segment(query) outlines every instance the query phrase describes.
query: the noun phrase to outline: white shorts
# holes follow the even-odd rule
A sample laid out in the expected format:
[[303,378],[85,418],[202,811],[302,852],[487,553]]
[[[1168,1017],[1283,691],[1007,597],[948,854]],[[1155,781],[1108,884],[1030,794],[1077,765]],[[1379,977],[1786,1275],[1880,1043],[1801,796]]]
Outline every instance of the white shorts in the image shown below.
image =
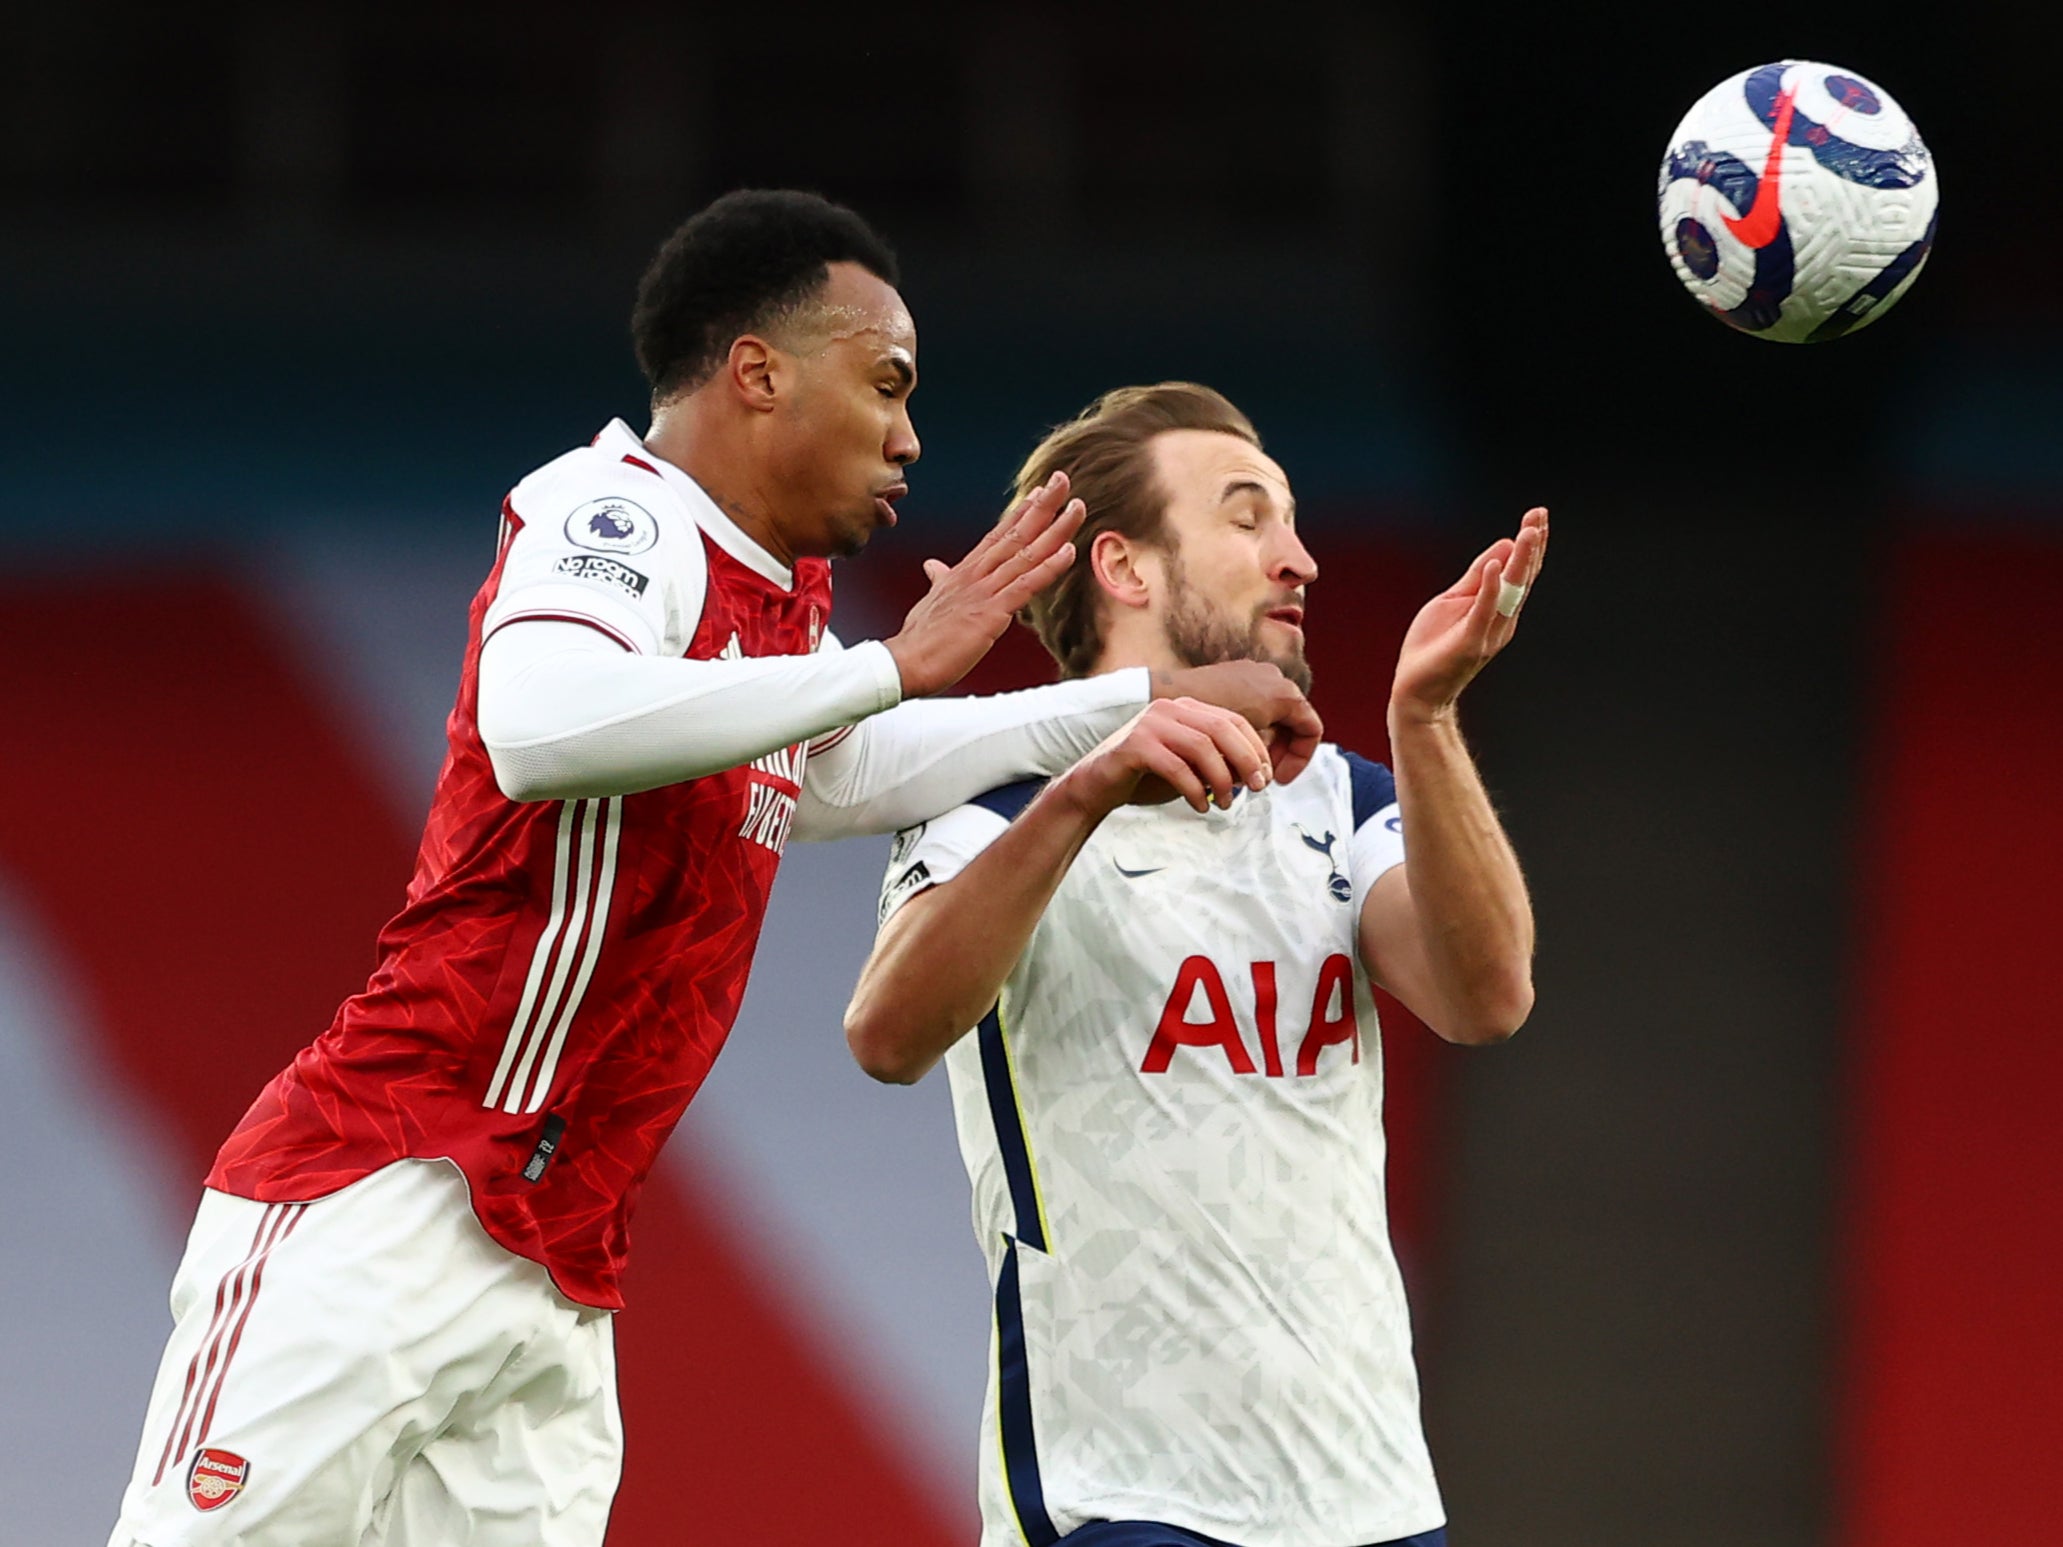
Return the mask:
[[543,1268],[495,1244],[473,1215],[464,1176],[447,1162],[402,1161],[312,1203],[271,1205],[206,1191],[170,1298],[175,1324],[152,1394],[138,1458],[109,1547],[450,1547],[600,1547],[621,1466],[611,1315],[562,1297]]

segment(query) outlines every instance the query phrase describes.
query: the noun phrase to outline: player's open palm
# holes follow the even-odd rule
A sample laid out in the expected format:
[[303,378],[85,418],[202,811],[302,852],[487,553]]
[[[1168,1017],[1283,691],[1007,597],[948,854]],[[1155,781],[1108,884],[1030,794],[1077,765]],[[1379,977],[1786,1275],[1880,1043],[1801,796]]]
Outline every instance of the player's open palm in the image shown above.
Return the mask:
[[931,588],[907,614],[900,632],[885,642],[897,661],[906,698],[936,693],[955,683],[980,660],[1021,608],[1065,571],[1075,556],[1071,539],[1085,517],[1082,502],[1069,499],[1067,474],[1056,471],[1047,483],[1018,504],[955,566],[935,559],[924,561]]
[[1515,537],[1499,539],[1474,560],[1460,579],[1421,608],[1406,634],[1400,651],[1392,693],[1392,705],[1437,714],[1450,710],[1471,680],[1513,637],[1524,600],[1540,574],[1548,539],[1548,511],[1537,507],[1526,512]]

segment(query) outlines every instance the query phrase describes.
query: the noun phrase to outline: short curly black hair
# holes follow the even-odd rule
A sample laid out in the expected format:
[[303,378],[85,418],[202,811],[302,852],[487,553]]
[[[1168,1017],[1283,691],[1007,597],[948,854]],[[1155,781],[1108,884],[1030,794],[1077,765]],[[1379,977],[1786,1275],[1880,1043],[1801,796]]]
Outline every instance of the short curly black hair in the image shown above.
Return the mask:
[[682,224],[662,245],[640,281],[630,327],[637,359],[658,403],[699,385],[714,372],[739,334],[767,327],[818,291],[827,280],[830,262],[853,261],[891,285],[899,283],[895,253],[857,213],[809,191],[749,189],[726,193]]

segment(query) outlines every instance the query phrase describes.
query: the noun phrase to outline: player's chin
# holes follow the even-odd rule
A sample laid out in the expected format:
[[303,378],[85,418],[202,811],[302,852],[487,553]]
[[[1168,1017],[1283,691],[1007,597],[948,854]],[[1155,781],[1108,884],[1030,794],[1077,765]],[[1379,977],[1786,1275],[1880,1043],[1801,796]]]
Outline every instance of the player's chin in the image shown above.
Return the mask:
[[879,518],[878,512],[870,508],[866,512],[844,517],[830,535],[827,556],[834,558],[849,558],[861,552],[884,523]]
[[1274,665],[1308,697],[1311,686],[1311,673],[1305,657],[1305,637],[1300,624],[1263,614],[1256,622],[1252,638],[1252,658]]
[[1266,652],[1262,658],[1275,665],[1307,698],[1312,690],[1313,675],[1305,655],[1300,637],[1292,647]]

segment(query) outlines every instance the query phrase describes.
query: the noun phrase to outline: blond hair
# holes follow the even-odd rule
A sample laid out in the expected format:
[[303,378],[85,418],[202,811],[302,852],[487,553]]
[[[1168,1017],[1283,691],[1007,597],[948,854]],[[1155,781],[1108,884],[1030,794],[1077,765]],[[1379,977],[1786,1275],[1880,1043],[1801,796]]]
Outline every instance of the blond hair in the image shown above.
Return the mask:
[[1075,541],[1079,558],[1060,578],[1029,603],[1019,616],[1056,660],[1064,678],[1088,675],[1103,648],[1103,615],[1100,595],[1088,557],[1096,536],[1105,530],[1165,549],[1167,492],[1156,479],[1150,444],[1157,435],[1173,430],[1202,430],[1233,435],[1260,449],[1260,437],[1246,416],[1219,392],[1200,384],[1179,381],[1115,389],[1102,395],[1076,418],[1051,430],[1016,474],[1013,500],[1022,500],[1059,469],[1068,472],[1073,494],[1084,502],[1087,515]]

